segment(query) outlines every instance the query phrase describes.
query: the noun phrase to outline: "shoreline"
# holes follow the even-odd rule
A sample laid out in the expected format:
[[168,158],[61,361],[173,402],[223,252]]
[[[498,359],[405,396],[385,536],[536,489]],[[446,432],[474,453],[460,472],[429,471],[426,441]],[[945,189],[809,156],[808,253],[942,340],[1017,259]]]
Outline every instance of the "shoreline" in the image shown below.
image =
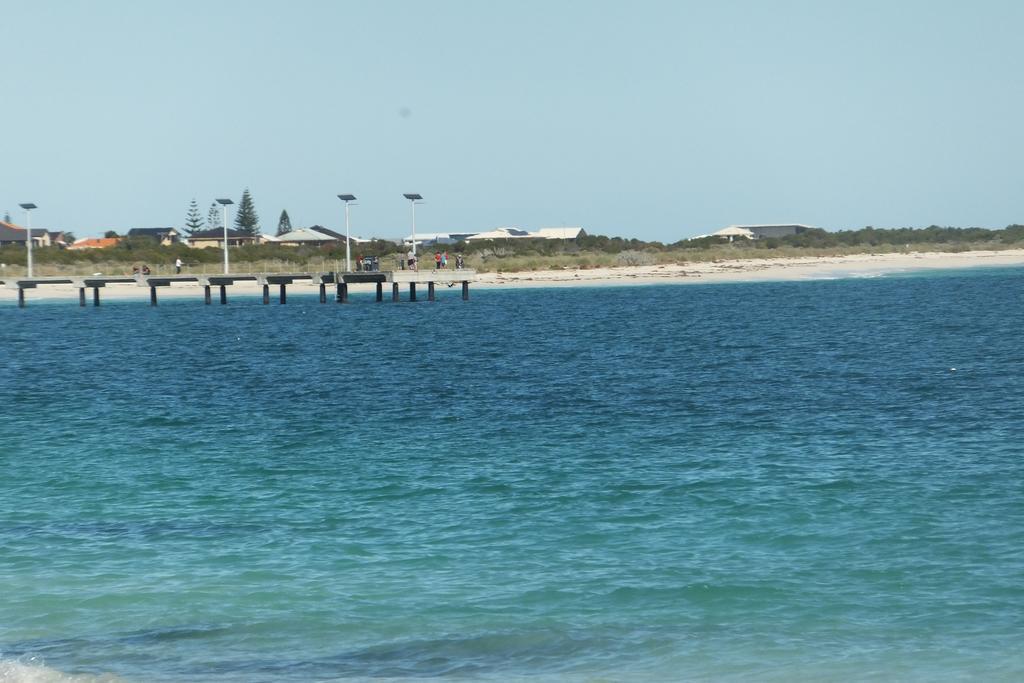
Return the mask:
[[[1001,267],[1024,266],[1024,249],[998,251],[934,252],[893,253],[819,257],[789,257],[769,259],[749,259],[642,266],[625,266],[606,268],[532,271],[509,273],[496,272],[478,273],[470,288],[506,289],[557,287],[635,286],[665,284],[686,284],[797,281],[867,277],[933,270],[945,270],[979,267]],[[103,287],[102,300],[133,300],[148,301],[148,288],[130,284]],[[52,285],[29,290],[27,300],[65,299],[77,303],[77,289],[69,285]],[[160,298],[201,298],[201,288],[189,282],[160,287]],[[243,282],[230,286],[229,297],[260,295],[261,290],[255,282]],[[298,295],[317,292],[316,284],[297,282],[288,289]],[[0,303],[17,302],[16,290],[0,287]],[[372,285],[350,285],[352,292],[373,291]]]

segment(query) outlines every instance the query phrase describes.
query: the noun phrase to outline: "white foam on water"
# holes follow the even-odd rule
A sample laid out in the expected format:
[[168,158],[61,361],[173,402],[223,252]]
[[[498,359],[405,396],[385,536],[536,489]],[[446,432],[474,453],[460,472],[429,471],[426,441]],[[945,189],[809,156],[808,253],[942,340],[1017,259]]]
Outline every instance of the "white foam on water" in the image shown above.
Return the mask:
[[126,683],[124,680],[113,675],[70,674],[45,666],[41,661],[34,658],[23,660],[0,659],[0,683]]

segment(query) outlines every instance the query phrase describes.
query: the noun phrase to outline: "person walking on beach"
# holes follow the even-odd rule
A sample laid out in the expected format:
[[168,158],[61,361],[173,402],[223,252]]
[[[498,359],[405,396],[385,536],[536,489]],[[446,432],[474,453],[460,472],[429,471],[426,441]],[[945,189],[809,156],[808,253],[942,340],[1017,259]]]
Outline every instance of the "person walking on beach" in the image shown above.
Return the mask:
[[175,264],[175,270],[176,274],[180,274],[182,269],[183,263],[180,257],[176,259]]

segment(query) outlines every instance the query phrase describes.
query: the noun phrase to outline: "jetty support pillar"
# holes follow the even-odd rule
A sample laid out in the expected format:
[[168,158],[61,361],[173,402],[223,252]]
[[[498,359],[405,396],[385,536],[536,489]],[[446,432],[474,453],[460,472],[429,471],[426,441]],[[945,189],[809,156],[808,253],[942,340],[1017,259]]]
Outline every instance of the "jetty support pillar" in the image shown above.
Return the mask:
[[343,282],[339,284],[339,303],[349,303],[349,294],[348,283]]
[[18,308],[25,308],[25,291],[23,287],[18,287]]
[[392,302],[400,302],[400,290],[399,283],[395,282],[396,283],[392,283]]
[[79,287],[79,303],[80,307],[86,307],[86,292],[85,287]]
[[150,306],[157,306],[158,304],[157,291],[157,287],[150,285]]
[[319,285],[319,302],[322,304],[326,303],[327,298],[326,295],[326,284],[322,282]]
[[204,287],[204,301],[206,305],[210,305],[212,301],[211,292],[211,286],[207,283]]
[[462,300],[466,301],[469,300],[469,281],[462,281]]
[[93,303],[94,307],[100,306],[100,295],[98,286],[93,286]]
[[279,303],[283,305],[287,303],[286,283],[281,283],[279,286]]
[[262,303],[265,305],[269,305],[270,298],[269,289],[269,284],[262,284]]
[[435,294],[435,283],[431,280],[428,284],[428,300],[432,302],[436,301]]
[[416,294],[416,283],[410,281],[409,286],[409,300],[413,302],[417,301]]
[[376,302],[383,302],[383,282],[376,282]]
[[220,305],[226,305],[227,303],[226,285],[222,284],[219,286],[220,298]]

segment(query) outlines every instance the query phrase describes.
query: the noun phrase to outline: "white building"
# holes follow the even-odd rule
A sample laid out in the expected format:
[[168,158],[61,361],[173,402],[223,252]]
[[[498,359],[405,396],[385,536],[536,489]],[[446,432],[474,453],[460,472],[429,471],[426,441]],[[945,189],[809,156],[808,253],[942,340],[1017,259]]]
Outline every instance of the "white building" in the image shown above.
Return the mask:
[[542,228],[535,232],[530,233],[530,237],[553,240],[575,240],[587,235],[585,231],[582,227],[547,227]]
[[803,224],[761,224],[759,225],[732,225],[710,234],[696,236],[688,239],[695,240],[710,237],[717,237],[724,238],[731,242],[738,238],[755,240],[759,239],[783,237],[800,234],[814,228]]

